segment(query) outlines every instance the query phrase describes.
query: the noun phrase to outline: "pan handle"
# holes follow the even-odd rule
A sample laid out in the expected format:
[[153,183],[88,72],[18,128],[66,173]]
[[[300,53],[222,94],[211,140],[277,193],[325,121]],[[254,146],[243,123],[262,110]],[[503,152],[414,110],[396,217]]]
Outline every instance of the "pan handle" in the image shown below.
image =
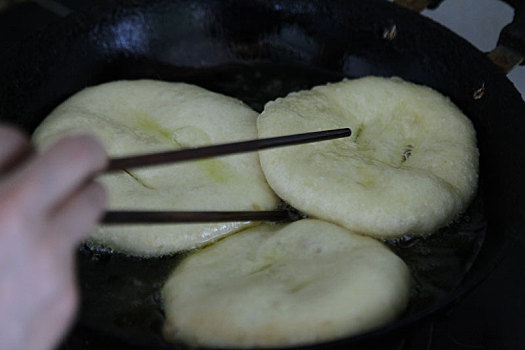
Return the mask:
[[525,1],[519,0],[503,0],[508,4],[513,7],[515,11],[513,21],[502,29],[499,38],[497,46],[495,49],[488,53],[490,59],[507,73],[519,64],[524,65],[525,49]]
[[[488,57],[507,74],[516,66],[525,64],[525,0],[501,0],[514,8],[514,17],[512,22],[503,28],[500,34],[496,48],[487,53]],[[435,9],[445,0],[394,0],[395,4],[420,12],[426,8]]]

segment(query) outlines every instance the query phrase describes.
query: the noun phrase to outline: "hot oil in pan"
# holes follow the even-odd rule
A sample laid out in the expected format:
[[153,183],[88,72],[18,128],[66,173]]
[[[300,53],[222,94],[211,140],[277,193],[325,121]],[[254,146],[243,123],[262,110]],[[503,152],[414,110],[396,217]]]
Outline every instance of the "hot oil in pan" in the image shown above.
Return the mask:
[[[161,258],[148,259],[134,258],[111,252],[98,250],[86,244],[80,251],[79,267],[82,296],[81,324],[108,334],[120,336],[135,344],[164,345],[161,333],[163,318],[160,290],[166,278],[187,253]],[[404,238],[386,242],[410,267],[414,281],[410,304],[405,315],[411,314],[432,306],[439,299],[454,290],[462,280],[474,261],[484,240],[486,228],[481,197],[477,196],[466,213],[434,235],[424,238]],[[341,80],[342,76],[338,73],[294,66],[279,66],[262,64],[248,66],[240,65],[202,69],[164,69],[157,67],[154,77],[165,80],[180,81],[195,84],[214,91],[238,98],[260,112],[266,102],[285,95],[290,92],[308,88],[328,82]]]
[[410,268],[413,280],[411,299],[406,314],[411,314],[429,307],[439,299],[454,291],[462,281],[474,262],[484,241],[486,233],[486,223],[483,213],[483,205],[481,197],[477,196],[473,201],[467,211],[447,226],[430,236],[415,238],[406,237],[385,242]]

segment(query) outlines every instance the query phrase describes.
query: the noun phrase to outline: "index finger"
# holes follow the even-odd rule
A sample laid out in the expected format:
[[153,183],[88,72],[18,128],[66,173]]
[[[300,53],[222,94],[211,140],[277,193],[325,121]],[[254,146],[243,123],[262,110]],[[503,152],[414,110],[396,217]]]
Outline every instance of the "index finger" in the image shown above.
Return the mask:
[[91,136],[84,135],[65,138],[57,142],[43,153],[34,159],[24,171],[27,181],[31,182],[33,191],[32,196],[33,197],[32,204],[36,206],[40,209],[45,209],[49,214],[57,206],[79,188],[85,184],[95,173],[101,170],[106,166],[108,159],[103,146]]

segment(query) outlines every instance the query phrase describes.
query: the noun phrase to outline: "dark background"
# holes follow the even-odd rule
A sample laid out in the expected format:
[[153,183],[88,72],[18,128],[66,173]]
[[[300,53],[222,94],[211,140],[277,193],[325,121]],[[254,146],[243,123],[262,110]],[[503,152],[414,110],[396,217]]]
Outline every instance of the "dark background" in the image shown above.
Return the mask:
[[[423,321],[408,333],[396,339],[390,339],[373,347],[377,349],[416,350],[467,350],[474,349],[503,350],[525,350],[525,239],[524,235],[508,249],[504,259],[488,278],[483,283],[460,302],[429,320]],[[54,1],[50,0],[24,1],[0,0],[0,47],[6,51],[10,43],[22,40],[32,32],[58,20],[74,11],[79,11],[98,2],[97,1],[67,0]],[[77,329],[62,345],[61,350],[113,349],[129,348]],[[10,82],[0,82],[5,85]]]

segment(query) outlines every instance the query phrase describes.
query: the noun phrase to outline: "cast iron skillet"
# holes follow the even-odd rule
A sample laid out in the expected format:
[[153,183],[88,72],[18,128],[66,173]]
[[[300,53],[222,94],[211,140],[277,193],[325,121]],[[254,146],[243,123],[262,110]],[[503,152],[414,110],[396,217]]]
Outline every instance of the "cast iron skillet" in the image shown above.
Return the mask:
[[[481,53],[465,41],[444,28],[418,15],[381,0],[268,1],[217,0],[140,1],[121,1],[69,17],[4,52],[0,60],[0,117],[30,132],[59,103],[84,87],[118,79],[150,78],[193,83],[215,91],[238,97],[259,111],[267,101],[294,91],[327,82],[370,75],[395,76],[431,87],[450,97],[473,122],[478,134],[480,154],[480,191],[467,213],[450,226],[428,239],[407,239],[392,243],[393,249],[409,263],[414,275],[413,298],[408,310],[399,320],[368,334],[316,345],[326,347],[345,347],[351,344],[371,344],[375,339],[387,337],[449,305],[479,283],[495,265],[503,253],[505,246],[522,233],[525,186],[525,161],[520,155],[525,146],[525,106],[519,94],[505,76]],[[164,279],[181,257],[146,260],[130,258],[85,246],[79,253],[83,305],[80,324],[86,329],[95,330],[110,338],[141,346],[162,348],[171,346],[163,342],[159,332],[162,322],[158,293]]]

